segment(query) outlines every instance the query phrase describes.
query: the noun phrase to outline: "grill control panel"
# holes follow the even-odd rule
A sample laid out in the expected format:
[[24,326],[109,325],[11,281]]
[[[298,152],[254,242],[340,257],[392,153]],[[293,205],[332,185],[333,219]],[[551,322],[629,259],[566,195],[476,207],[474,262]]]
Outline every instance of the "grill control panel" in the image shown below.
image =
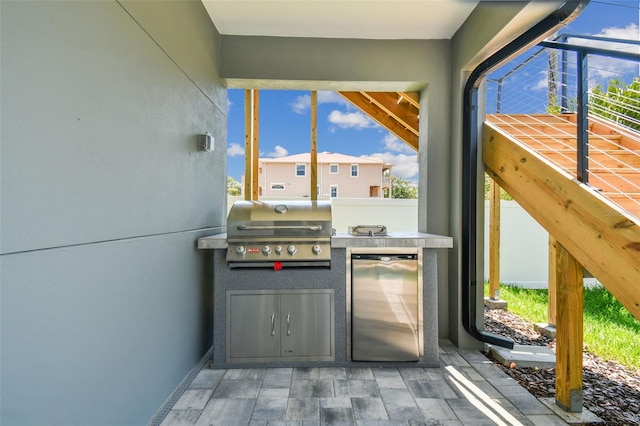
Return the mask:
[[303,242],[297,241],[295,242],[281,242],[277,243],[229,242],[227,252],[226,260],[229,262],[248,262],[307,261],[326,261],[331,259],[330,241],[323,241]]

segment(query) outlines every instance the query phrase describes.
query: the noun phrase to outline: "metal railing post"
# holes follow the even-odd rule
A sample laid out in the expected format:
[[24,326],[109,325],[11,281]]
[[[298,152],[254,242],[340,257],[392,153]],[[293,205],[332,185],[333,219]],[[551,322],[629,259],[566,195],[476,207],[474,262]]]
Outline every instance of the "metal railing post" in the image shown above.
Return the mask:
[[586,53],[579,51],[577,54],[577,178],[580,182],[588,184],[588,94],[588,62]]
[[502,88],[502,84],[503,80],[501,79],[498,80],[497,94],[497,98],[496,113],[500,113],[501,112],[501,108]]
[[[567,51],[563,49],[561,52],[561,81],[560,86],[561,95],[560,93],[561,101],[561,112],[568,112],[568,66]],[[561,41],[566,41],[563,37]]]

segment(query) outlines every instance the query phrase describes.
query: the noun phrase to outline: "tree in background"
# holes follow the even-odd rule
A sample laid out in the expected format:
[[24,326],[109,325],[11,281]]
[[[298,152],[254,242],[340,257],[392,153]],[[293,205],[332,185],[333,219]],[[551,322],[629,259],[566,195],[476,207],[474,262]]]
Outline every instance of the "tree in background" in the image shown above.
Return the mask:
[[234,196],[238,196],[241,195],[241,184],[232,177],[228,175],[227,180],[227,189],[228,195]]
[[599,84],[592,89],[589,98],[589,112],[592,114],[620,124],[635,130],[640,130],[640,80],[637,76],[631,84],[627,85],[619,79],[613,79],[609,81],[606,91]]
[[392,176],[392,198],[397,199],[414,199],[418,198],[418,191],[416,186],[412,182],[399,178],[395,176]]

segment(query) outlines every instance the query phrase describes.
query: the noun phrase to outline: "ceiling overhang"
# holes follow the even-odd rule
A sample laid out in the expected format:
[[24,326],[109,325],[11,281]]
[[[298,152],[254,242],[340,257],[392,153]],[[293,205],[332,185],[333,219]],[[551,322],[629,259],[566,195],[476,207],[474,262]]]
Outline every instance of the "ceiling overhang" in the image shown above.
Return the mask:
[[299,0],[295,1],[259,0],[202,0],[204,5],[220,34],[232,35],[329,38],[386,39],[450,39],[465,21],[477,5],[478,1],[440,0],[421,1],[411,0]]

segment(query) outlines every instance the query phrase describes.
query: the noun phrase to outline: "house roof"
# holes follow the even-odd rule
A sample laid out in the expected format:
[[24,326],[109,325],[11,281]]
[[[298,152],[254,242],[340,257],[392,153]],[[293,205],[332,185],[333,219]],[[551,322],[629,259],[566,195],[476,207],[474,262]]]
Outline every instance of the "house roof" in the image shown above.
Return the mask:
[[[358,157],[337,153],[325,152],[317,153],[317,164],[324,164],[334,163],[341,164],[385,164],[381,159],[373,157]],[[310,153],[302,153],[276,158],[260,158],[259,161],[269,163],[310,163]]]

